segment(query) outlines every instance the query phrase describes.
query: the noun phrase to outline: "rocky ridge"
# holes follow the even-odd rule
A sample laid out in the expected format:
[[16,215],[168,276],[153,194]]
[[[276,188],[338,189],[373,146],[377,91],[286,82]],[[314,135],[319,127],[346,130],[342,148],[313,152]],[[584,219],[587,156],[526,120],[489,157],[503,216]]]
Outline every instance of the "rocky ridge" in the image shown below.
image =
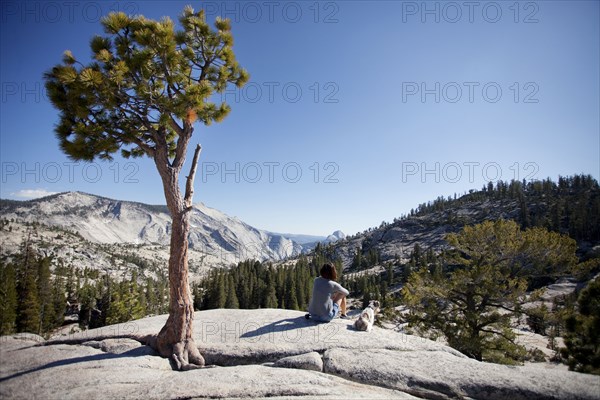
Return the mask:
[[[0,200],[0,216],[3,221],[9,221],[7,226],[0,225],[0,240],[2,244],[2,256],[18,252],[28,232],[28,225],[37,224],[31,242],[38,252],[46,256],[53,255],[67,265],[76,265],[81,268],[105,270],[115,276],[131,267],[118,259],[132,250],[137,258],[164,266],[168,260],[171,220],[166,206],[155,206],[132,202],[115,200],[78,192],[68,192],[30,201]],[[299,243],[291,238],[304,235],[283,235],[260,230],[216,210],[199,203],[194,206],[191,217],[190,248],[190,268],[193,275],[202,275],[213,267],[223,267],[248,259],[279,261],[299,254],[314,244]],[[311,240],[325,240],[325,237],[310,236]],[[344,235],[336,232],[335,237]]]

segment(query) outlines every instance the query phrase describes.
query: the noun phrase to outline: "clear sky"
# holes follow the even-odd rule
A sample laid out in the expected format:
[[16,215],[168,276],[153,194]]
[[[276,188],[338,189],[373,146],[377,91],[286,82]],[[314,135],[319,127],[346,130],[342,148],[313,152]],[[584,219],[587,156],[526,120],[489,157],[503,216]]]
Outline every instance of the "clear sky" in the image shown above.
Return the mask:
[[255,227],[280,232],[326,235],[338,229],[350,235],[407,213],[422,202],[482,187],[487,181],[543,178],[585,173],[600,177],[600,10],[598,1],[448,2],[424,1],[191,1],[4,1],[0,2],[1,56],[0,160],[2,169],[0,197],[26,200],[47,193],[77,190],[118,199],[165,204],[157,172],[149,159],[124,160],[116,157],[114,162],[74,163],[61,153],[52,131],[58,116],[44,94],[42,73],[60,61],[65,48],[84,61],[89,58],[89,39],[101,33],[100,16],[115,10],[157,18],[167,15],[175,20],[186,3],[205,10],[210,21],[220,14],[231,19],[238,61],[251,73],[251,81],[242,91],[230,90],[223,97],[233,110],[223,124],[196,127],[193,140],[203,146],[194,200],[236,216]]

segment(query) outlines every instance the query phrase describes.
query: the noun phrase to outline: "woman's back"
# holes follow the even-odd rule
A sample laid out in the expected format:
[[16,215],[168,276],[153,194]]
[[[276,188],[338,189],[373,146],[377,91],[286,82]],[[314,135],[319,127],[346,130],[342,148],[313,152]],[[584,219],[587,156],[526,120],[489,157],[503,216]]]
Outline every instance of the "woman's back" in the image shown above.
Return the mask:
[[333,303],[330,296],[335,292],[341,292],[348,296],[349,292],[336,282],[322,277],[317,277],[314,282],[312,296],[309,308],[309,313],[312,315],[317,315],[321,316],[328,315],[331,311],[333,307]]

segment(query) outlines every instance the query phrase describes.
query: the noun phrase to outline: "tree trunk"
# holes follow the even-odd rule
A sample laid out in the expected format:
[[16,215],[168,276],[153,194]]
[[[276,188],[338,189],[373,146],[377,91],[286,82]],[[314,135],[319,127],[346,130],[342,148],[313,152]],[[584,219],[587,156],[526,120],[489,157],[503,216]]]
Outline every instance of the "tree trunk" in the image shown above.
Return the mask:
[[169,271],[169,283],[170,291],[169,316],[166,323],[156,338],[155,346],[160,355],[172,359],[177,370],[185,370],[203,367],[205,363],[193,339],[193,325],[194,311],[188,276],[188,236],[190,228],[189,213],[192,208],[193,181],[200,150],[200,146],[197,146],[189,176],[187,180],[185,197],[182,197],[178,179],[179,171],[168,164],[163,163],[157,158],[156,163],[163,182],[166,201],[172,217],[172,226],[170,246]]

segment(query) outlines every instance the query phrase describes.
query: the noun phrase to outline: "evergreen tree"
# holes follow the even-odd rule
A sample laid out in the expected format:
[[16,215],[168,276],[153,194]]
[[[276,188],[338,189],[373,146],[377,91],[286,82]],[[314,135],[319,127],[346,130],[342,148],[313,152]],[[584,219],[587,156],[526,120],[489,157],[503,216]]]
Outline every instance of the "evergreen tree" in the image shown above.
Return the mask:
[[278,303],[278,308],[285,309],[286,307],[286,303],[285,299],[286,295],[286,288],[285,273],[284,275],[285,269],[283,268],[278,268],[275,274],[276,278],[276,287]]
[[274,282],[272,276],[268,281],[266,288],[266,292],[265,299],[263,306],[266,308],[277,308],[278,303]]
[[567,360],[570,370],[595,374],[600,376],[600,278],[597,278],[590,282],[585,289],[581,291],[578,300],[578,312],[570,314],[566,321],[567,334],[564,336],[566,348],[562,349],[562,354]]
[[240,277],[239,290],[240,292],[238,297],[240,305],[240,308],[246,309],[253,308],[251,303],[252,293],[248,276],[244,274]]
[[107,319],[110,306],[113,301],[115,284],[112,278],[106,273],[98,283],[97,289],[98,297],[96,304],[98,311],[98,317],[90,319],[89,327],[90,329],[100,327],[108,324]]
[[361,268],[363,264],[362,250],[361,248],[357,248],[355,253],[353,259],[351,266],[352,269],[356,270]]
[[17,294],[16,275],[14,267],[12,264],[0,261],[0,335],[7,335],[15,332],[16,328],[17,314]]
[[84,329],[89,327],[92,317],[92,312],[96,306],[96,287],[88,283],[85,283],[79,291],[78,296],[80,306],[79,317],[79,325]]
[[[147,314],[159,314],[159,308],[158,299],[154,282],[153,278],[146,278],[146,284],[145,295],[146,297],[145,302],[147,306]],[[195,301],[201,301],[201,297],[200,293],[194,292],[194,305],[195,309],[200,309],[199,304]]]
[[20,258],[19,267],[17,275],[17,292],[18,296],[17,319],[17,332],[40,333],[40,307],[38,297],[38,290],[36,281],[37,275],[36,256],[30,245],[30,238],[28,238],[23,247],[23,251]]
[[225,308],[227,299],[225,284],[225,277],[224,273],[219,273],[218,278],[216,282],[215,298],[214,303],[214,308],[219,308],[217,309]]
[[300,309],[299,308],[297,294],[296,283],[292,271],[286,269],[286,274],[287,276],[286,281],[286,285],[285,294],[286,292],[285,301],[285,305],[287,309],[296,310]]
[[[515,343],[515,335],[511,328],[511,317],[516,316],[525,299],[525,294],[529,283],[540,276],[557,276],[576,263],[575,240],[537,227],[522,231],[515,222],[501,220],[495,222],[487,221],[478,225],[465,227],[460,233],[447,235],[448,243],[455,249],[450,258],[451,265],[456,267],[441,278],[434,276],[426,267],[412,274],[403,292],[405,300],[411,310],[410,323],[421,330],[438,332],[444,335],[449,345],[477,360],[510,363],[521,360],[525,353],[524,348]],[[499,307],[506,311],[500,314]]]
[[54,326],[61,326],[64,321],[64,317],[66,306],[66,304],[64,278],[55,271],[55,274],[52,285],[52,302],[54,318]]
[[40,325],[39,332],[45,333],[48,332],[56,326],[56,319],[53,298],[50,267],[51,259],[49,258],[43,258],[38,261],[37,285],[38,293],[38,298],[40,306]]
[[106,324],[109,325],[120,323],[128,321],[128,311],[125,302],[122,298],[122,294],[118,292],[115,292],[112,297],[111,301],[108,307],[106,317]]
[[226,298],[225,307],[225,308],[232,309],[238,309],[239,307],[239,302],[236,294],[234,282],[233,277],[229,274],[228,281],[228,290]]
[[107,37],[96,36],[91,40],[92,62],[87,65],[78,62],[70,51],[65,51],[62,63],[53,67],[45,76],[47,92],[51,102],[60,112],[60,119],[55,130],[62,150],[70,157],[77,160],[111,159],[113,154],[120,150],[123,157],[147,156],[153,160],[161,180],[166,202],[172,218],[169,267],[170,303],[169,318],[157,337],[156,345],[160,355],[174,359],[177,370],[205,364],[192,336],[193,307],[188,280],[188,238],[194,186],[194,179],[201,147],[197,144],[185,185],[185,191],[181,190],[179,178],[184,165],[196,121],[209,125],[223,120],[231,109],[226,103],[214,104],[214,93],[223,93],[230,83],[242,88],[250,77],[239,65],[232,50],[233,39],[229,20],[217,18],[214,31],[206,21],[204,11],[196,12],[188,5],[179,19],[182,30],[177,30],[175,24],[168,18],[157,21],[140,16],[129,16],[124,13],[111,13],[101,21]]
[[394,267],[393,263],[389,263],[387,267],[387,282],[388,287],[390,287],[394,285]]

